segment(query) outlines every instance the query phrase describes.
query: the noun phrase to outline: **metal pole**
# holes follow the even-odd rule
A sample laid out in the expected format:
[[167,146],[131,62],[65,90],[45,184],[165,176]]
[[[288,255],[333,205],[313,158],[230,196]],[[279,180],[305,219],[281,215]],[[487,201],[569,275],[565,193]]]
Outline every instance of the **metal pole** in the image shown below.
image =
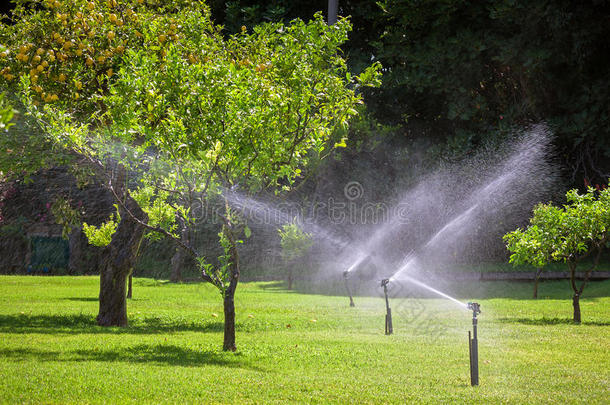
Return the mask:
[[473,325],[473,330],[472,337],[469,330],[469,344],[470,366],[471,386],[479,386],[478,354],[478,346],[477,325],[478,321],[477,318],[477,314],[481,312],[480,309],[480,304],[472,302],[468,304],[468,309],[472,310],[473,314],[473,317],[472,321]]
[[473,376],[473,361],[472,348],[472,344],[471,331],[468,331],[468,336],[469,356],[469,363],[470,369],[469,367],[470,373],[471,384],[472,386]]
[[350,272],[346,271],[343,273],[344,279],[345,287],[350,300],[350,307],[355,307],[355,303],[354,303],[351,291],[349,287],[348,277],[349,273]]
[[385,334],[390,336],[393,332],[392,320],[391,309],[389,305],[389,300],[388,295],[387,286],[389,282],[389,279],[384,279],[381,283],[384,289],[384,292],[386,304],[385,330]]
[[478,349],[477,326],[477,320],[476,315],[473,318],[473,336],[471,345],[472,359],[471,382],[471,386],[479,386],[478,357]]

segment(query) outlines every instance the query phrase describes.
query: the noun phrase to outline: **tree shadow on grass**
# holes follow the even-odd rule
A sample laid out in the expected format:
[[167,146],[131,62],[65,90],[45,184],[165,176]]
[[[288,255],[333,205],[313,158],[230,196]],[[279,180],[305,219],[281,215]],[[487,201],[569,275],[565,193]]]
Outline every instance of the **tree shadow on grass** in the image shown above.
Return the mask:
[[288,290],[287,287],[287,283],[284,281],[272,281],[270,282],[259,283],[259,288],[260,286],[261,290],[268,291],[291,292],[294,292],[294,290]]
[[[550,325],[559,325],[563,324],[570,325],[579,325],[574,323],[572,319],[568,318],[548,318],[545,317],[541,318],[499,318],[499,321],[505,323],[515,323],[527,325],[543,326]],[[582,321],[580,325],[593,326],[610,326],[610,322],[604,321]]]
[[[155,334],[187,331],[192,332],[211,333],[222,332],[224,328],[223,322],[217,321],[195,321],[182,318],[160,318],[152,317],[131,319],[129,327],[101,327],[97,325],[94,316],[81,314],[65,315],[58,314],[54,315],[36,315],[20,314],[18,315],[0,315],[0,333],[26,334],[31,333],[56,334],[78,334],[82,333],[99,334]],[[236,331],[242,331],[242,324],[236,323]]]
[[245,368],[262,371],[258,368],[250,365],[239,358],[239,353],[224,353],[207,350],[196,350],[168,344],[141,344],[134,346],[107,350],[95,348],[84,350],[76,350],[63,352],[39,350],[34,348],[22,349],[0,349],[0,356],[14,361],[32,360],[41,361],[72,362],[90,361],[109,362],[145,363],[154,363],[172,366],[182,366],[187,367],[191,366],[214,365],[235,368]]
[[83,302],[98,302],[100,298],[96,297],[68,297],[66,298],[62,298],[62,300],[72,301]]

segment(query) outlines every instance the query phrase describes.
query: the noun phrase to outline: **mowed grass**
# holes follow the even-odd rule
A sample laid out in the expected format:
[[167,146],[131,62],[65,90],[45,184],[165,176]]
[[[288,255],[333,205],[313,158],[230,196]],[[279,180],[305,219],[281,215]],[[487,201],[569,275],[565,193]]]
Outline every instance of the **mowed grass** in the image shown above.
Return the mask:
[[584,324],[572,325],[570,291],[567,281],[541,283],[538,300],[530,300],[531,285],[519,283],[491,283],[478,285],[460,298],[479,300],[483,311],[479,319],[480,387],[469,386],[467,332],[471,325],[471,314],[444,300],[426,298],[392,299],[395,335],[384,336],[384,303],[380,297],[356,297],[357,308],[349,308],[346,297],[286,292],[279,283],[241,283],[237,293],[237,353],[222,353],[222,307],[219,292],[207,284],[174,284],[148,279],[135,279],[134,298],[128,302],[129,328],[103,328],[95,326],[99,280],[95,277],[50,277],[0,276],[0,402],[41,403],[210,403],[279,403],[283,402],[350,403],[608,403],[610,384],[610,281],[589,284],[582,302]]

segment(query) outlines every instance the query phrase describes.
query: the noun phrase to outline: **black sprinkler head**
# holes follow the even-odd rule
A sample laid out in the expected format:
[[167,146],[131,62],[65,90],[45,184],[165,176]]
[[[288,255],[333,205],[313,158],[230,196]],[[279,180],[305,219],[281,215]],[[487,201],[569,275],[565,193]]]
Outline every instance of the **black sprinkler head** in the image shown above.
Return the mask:
[[388,285],[390,280],[388,279],[384,279],[382,280],[381,281],[381,286],[384,287]]
[[343,277],[346,278],[347,278],[349,274],[349,270],[345,270],[343,273]]
[[470,310],[472,310],[474,314],[480,314],[481,312],[480,308],[480,304],[475,302],[468,302],[467,307]]

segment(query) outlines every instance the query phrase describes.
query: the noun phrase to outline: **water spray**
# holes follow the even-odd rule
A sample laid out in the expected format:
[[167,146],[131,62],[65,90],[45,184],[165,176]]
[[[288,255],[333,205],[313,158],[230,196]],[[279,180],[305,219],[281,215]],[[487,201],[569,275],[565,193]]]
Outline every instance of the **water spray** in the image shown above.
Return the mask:
[[473,326],[472,337],[470,331],[468,332],[469,340],[470,370],[471,386],[479,386],[478,358],[478,348],[477,325],[477,315],[481,313],[480,304],[475,302],[469,302],[467,305],[467,309],[472,310],[473,316],[472,322]]
[[355,303],[354,303],[351,291],[349,287],[349,280],[348,282],[349,274],[349,270],[345,270],[343,273],[344,281],[347,293],[349,297],[350,303],[350,307],[355,307]]
[[385,329],[385,334],[390,336],[393,332],[392,320],[391,309],[389,305],[388,291],[387,287],[389,283],[390,279],[383,279],[381,282],[381,286],[383,287],[384,291],[386,306]]

